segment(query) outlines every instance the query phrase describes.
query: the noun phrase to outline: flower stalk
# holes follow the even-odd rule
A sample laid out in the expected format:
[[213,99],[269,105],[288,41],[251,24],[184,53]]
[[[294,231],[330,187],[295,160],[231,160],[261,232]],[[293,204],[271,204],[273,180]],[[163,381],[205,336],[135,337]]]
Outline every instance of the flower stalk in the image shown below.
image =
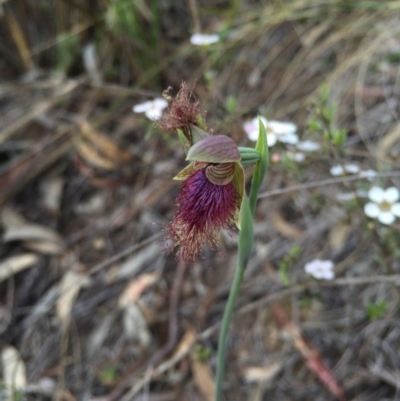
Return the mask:
[[[253,221],[258,193],[268,167],[269,158],[266,131],[263,123],[259,120],[259,134],[255,149],[260,156],[255,165],[249,198],[244,194],[239,218],[240,229],[238,243],[238,255],[237,266],[224,313],[219,335],[216,374],[216,383],[214,397],[214,401],[222,401],[222,384],[225,370],[226,354],[226,344],[228,332],[239,291],[247,265],[251,255],[254,239]],[[244,154],[240,151],[242,158]]]

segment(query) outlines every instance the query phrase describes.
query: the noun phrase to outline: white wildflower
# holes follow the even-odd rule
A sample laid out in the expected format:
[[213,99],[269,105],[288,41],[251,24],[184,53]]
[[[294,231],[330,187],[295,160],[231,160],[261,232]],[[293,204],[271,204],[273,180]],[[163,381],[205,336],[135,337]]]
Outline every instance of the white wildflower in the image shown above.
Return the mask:
[[155,100],[149,101],[136,105],[132,108],[135,113],[145,113],[146,117],[147,117],[151,120],[158,120],[162,115],[162,111],[168,106],[168,102],[165,99],[161,98],[156,98]]
[[[297,129],[296,125],[292,123],[281,122],[277,121],[269,121],[265,118],[260,116],[260,118],[264,125],[267,133],[267,139],[269,147],[273,146],[278,141],[285,143],[294,145],[298,143],[299,139],[296,133]],[[248,136],[250,140],[255,141],[258,139],[259,128],[258,121],[258,117],[257,117],[250,121],[249,121],[244,124],[244,129]]]
[[312,276],[317,279],[330,280],[334,279],[335,275],[334,270],[334,263],[330,260],[322,260],[316,259],[311,262],[307,263],[304,268],[306,273]]
[[347,174],[355,174],[359,173],[360,169],[358,165],[352,164],[347,164],[343,165],[336,165],[330,168],[330,174],[334,176],[341,176]]
[[304,140],[306,141],[299,142],[296,146],[300,151],[311,152],[318,150],[320,148],[320,144],[317,142],[309,140]]
[[362,190],[357,190],[354,192],[342,193],[338,193],[336,196],[337,200],[341,202],[344,202],[356,199],[357,198],[364,198],[368,197],[368,193],[366,191]]
[[367,216],[372,218],[376,218],[383,224],[391,225],[395,221],[396,217],[400,217],[400,204],[398,201],[400,197],[400,192],[396,187],[392,187],[385,189],[378,187],[374,186],[369,190],[368,195],[369,199],[373,202],[368,202],[364,207],[364,211]]
[[378,174],[377,171],[370,169],[369,170],[361,171],[360,171],[359,175],[360,177],[370,179],[368,180],[373,180],[377,175]]
[[286,156],[291,160],[296,162],[299,163],[303,162],[305,160],[306,156],[305,154],[296,150],[292,150],[294,151],[288,151],[286,152]]
[[191,36],[190,41],[193,45],[202,46],[206,46],[217,42],[220,40],[219,35],[215,34],[204,34],[196,33]]
[[[244,129],[248,136],[250,140],[255,141],[257,141],[259,132],[259,126],[258,117],[257,117],[252,120],[247,122],[243,124]],[[268,146],[271,147],[275,145],[277,140],[275,135],[267,130],[267,125],[268,123],[266,118],[260,116],[260,119],[264,125],[266,129]]]

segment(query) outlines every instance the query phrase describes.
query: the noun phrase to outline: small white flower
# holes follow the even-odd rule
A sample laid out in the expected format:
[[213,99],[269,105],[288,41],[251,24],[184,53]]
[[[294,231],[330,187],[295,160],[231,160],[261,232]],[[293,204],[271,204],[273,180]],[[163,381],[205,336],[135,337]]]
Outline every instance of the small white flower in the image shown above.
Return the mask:
[[310,140],[306,140],[301,142],[300,142],[295,146],[301,151],[303,151],[310,152],[318,150],[320,148],[320,144],[316,142]]
[[[278,141],[285,143],[294,145],[298,143],[299,139],[297,133],[296,135],[297,127],[295,124],[276,121],[269,121],[265,118],[260,116],[261,120],[265,126],[267,134],[267,139],[269,147],[272,147]],[[257,141],[259,132],[258,117],[257,117],[252,120],[245,123],[244,125],[244,129],[248,136],[250,140]]]
[[398,201],[400,197],[400,191],[395,187],[391,187],[386,189],[386,190],[379,187],[374,186],[369,190],[368,195],[369,198],[372,202],[367,203],[364,207],[364,211],[367,216],[372,218],[376,218],[383,224],[391,225],[395,221],[396,217],[400,217],[400,203],[396,201]]
[[145,113],[146,117],[147,117],[151,120],[158,120],[162,115],[162,111],[168,106],[168,102],[165,99],[161,98],[156,98],[155,100],[149,101],[136,105],[132,108],[135,113]]
[[338,193],[336,196],[337,200],[341,202],[344,202],[352,200],[357,198],[364,198],[368,197],[368,195],[366,191],[360,190],[358,190],[354,192],[344,193]]
[[341,176],[346,174],[355,174],[359,173],[360,169],[358,165],[352,164],[347,164],[343,165],[336,165],[330,168],[330,174],[334,176]]
[[356,194],[353,192],[350,192],[346,193],[338,193],[336,196],[337,200],[340,202],[346,202],[351,200],[356,199]]
[[[243,124],[244,129],[248,136],[250,140],[255,141],[257,141],[259,132],[259,126],[258,117],[257,117],[252,120],[247,122]],[[268,146],[271,147],[275,145],[277,140],[275,135],[267,130],[267,126],[268,122],[264,117],[260,116],[260,118],[266,129],[267,133],[267,138]]]
[[291,160],[299,163],[303,162],[305,160],[306,156],[305,154],[296,150],[292,151],[288,151],[286,152],[286,156]]
[[296,134],[297,128],[295,124],[287,122],[282,122],[271,120],[273,121],[268,121],[267,127],[267,131],[269,130],[273,132],[276,136],[277,140],[283,143],[286,143],[294,145],[298,143],[299,141],[298,135]]
[[371,180],[376,177],[378,173],[375,170],[369,169],[370,170],[360,171],[359,176],[363,178],[367,178],[367,179]]
[[215,34],[204,34],[196,33],[191,36],[190,41],[193,45],[202,46],[206,46],[215,43],[219,41],[219,35]]
[[306,273],[312,276],[317,279],[331,280],[335,278],[334,267],[334,263],[330,260],[322,260],[316,259],[311,262],[307,263],[304,268]]

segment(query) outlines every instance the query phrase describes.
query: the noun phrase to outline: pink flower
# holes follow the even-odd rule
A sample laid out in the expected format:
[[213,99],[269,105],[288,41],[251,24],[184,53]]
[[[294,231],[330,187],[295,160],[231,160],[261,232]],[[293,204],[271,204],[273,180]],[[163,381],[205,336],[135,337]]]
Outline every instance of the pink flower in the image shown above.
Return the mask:
[[179,246],[178,253],[187,264],[193,264],[197,255],[202,256],[201,246],[205,245],[217,252],[218,234],[221,229],[234,228],[238,223],[239,213],[244,191],[244,175],[243,168],[240,163],[240,155],[237,147],[233,140],[223,134],[202,139],[189,149],[187,160],[193,162],[174,178],[184,181],[176,200],[177,211],[167,227],[167,239],[174,241],[171,249]]

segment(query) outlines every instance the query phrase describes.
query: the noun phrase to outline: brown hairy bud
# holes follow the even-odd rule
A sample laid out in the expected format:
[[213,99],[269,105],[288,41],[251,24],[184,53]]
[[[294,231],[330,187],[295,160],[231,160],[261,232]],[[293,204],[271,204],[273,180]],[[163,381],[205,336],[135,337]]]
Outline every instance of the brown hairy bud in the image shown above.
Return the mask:
[[177,95],[173,98],[169,95],[170,87],[167,90],[163,92],[163,97],[170,102],[169,109],[157,123],[164,132],[171,132],[181,130],[188,141],[189,145],[193,145],[193,140],[190,126],[197,126],[204,130],[203,119],[205,112],[200,110],[198,99],[193,95],[193,91],[188,89],[186,83],[183,82]]

